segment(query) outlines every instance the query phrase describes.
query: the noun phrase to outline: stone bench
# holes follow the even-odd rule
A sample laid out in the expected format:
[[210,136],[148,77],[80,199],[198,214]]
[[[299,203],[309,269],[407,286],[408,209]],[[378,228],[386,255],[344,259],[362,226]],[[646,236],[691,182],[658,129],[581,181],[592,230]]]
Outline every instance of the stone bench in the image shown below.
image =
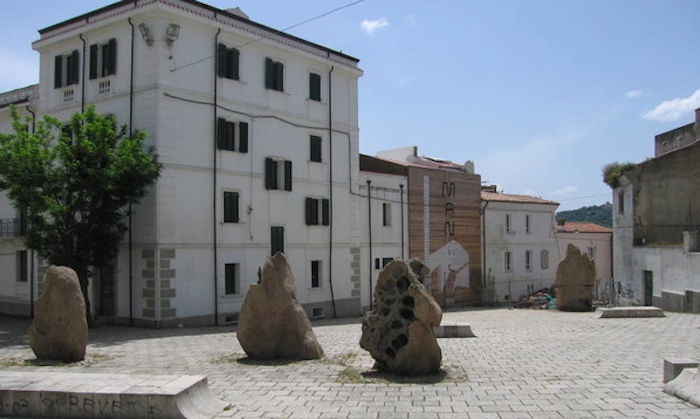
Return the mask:
[[666,383],[674,379],[681,373],[683,369],[688,368],[698,368],[698,362],[691,359],[664,359],[664,370],[663,383]]
[[675,396],[696,406],[700,407],[700,370],[697,368],[684,368],[677,377],[665,384],[663,391],[668,394]]
[[102,373],[89,373],[0,371],[0,417],[129,419],[160,418],[187,419],[211,418],[227,409],[230,405],[218,399],[211,393],[205,376],[149,375],[141,375]]
[[436,338],[459,338],[476,337],[473,333],[469,324],[461,323],[463,324],[455,323],[447,323],[437,326],[433,327],[434,334]]
[[657,307],[649,306],[633,306],[629,307],[625,307],[603,308],[599,309],[601,313],[600,318],[630,318],[653,317],[665,317],[663,310]]

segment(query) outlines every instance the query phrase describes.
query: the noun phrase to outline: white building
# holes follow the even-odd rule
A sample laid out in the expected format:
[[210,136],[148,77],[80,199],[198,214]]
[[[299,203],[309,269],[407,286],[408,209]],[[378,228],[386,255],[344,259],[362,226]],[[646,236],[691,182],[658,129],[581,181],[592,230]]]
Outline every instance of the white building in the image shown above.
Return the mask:
[[556,234],[560,256],[565,257],[567,245],[571,244],[578,248],[581,253],[587,255],[594,263],[596,271],[596,279],[601,280],[610,280],[612,277],[612,229],[589,222],[582,222],[558,220],[556,227]]
[[484,291],[486,303],[505,303],[517,301],[522,297],[544,288],[554,287],[557,265],[561,258],[556,241],[555,226],[555,212],[559,204],[555,202],[531,196],[499,193],[492,188],[481,192],[482,236]]
[[[362,75],[357,59],[256,23],[238,9],[220,10],[192,0],[126,0],[38,31],[41,36],[32,46],[40,53],[40,80],[31,107],[38,115],[50,114],[64,120],[90,103],[100,112],[115,114],[120,122],[147,132],[149,143],[155,146],[165,170],[144,200],[134,208],[131,233],[112,266],[96,267],[98,274],[91,282],[91,296],[95,314],[115,321],[157,326],[179,324],[219,324],[236,320],[248,286],[258,280],[258,269],[267,257],[279,250],[286,252],[296,278],[298,297],[311,316],[356,315],[361,313],[360,289],[365,287],[355,267],[360,261],[361,231],[355,223],[359,222],[358,111],[358,78]],[[5,256],[0,278],[0,300],[29,304],[32,299],[18,280],[18,273],[5,267],[15,265],[23,244],[16,238],[0,238]],[[0,204],[0,219],[15,219],[17,210]],[[37,279],[36,299],[42,271],[36,266],[27,276]],[[0,110],[0,130],[6,130],[7,110]]]

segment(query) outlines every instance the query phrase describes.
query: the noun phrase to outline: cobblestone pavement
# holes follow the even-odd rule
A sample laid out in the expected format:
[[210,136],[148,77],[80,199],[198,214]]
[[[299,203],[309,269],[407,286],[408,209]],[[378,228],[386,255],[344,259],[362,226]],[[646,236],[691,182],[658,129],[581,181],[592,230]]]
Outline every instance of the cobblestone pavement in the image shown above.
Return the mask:
[[439,340],[443,353],[443,372],[436,376],[413,380],[372,372],[373,359],[358,344],[361,332],[360,318],[319,321],[314,323],[314,330],[326,354],[324,360],[293,362],[260,362],[247,359],[231,326],[158,330],[108,326],[91,329],[87,361],[67,366],[39,365],[28,346],[26,331],[29,321],[0,316],[0,367],[25,371],[117,372],[207,375],[212,391],[233,406],[216,418],[399,418],[404,419],[437,418],[446,419],[589,418],[700,419],[700,409],[662,392],[663,358],[700,358],[700,315],[668,313],[666,318],[600,319],[597,313],[567,313],[554,311],[491,309],[445,312],[443,322],[469,322],[477,338]]

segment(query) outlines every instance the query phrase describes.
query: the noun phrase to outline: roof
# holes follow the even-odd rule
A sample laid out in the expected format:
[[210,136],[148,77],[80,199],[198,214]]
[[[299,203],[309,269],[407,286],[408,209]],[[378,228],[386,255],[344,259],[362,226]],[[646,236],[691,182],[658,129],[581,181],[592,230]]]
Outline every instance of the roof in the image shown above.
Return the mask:
[[32,85],[10,91],[6,92],[0,92],[0,109],[14,104],[15,105],[26,103],[39,97],[38,90],[38,84],[34,84]]
[[565,221],[563,226],[558,224],[556,227],[557,232],[568,233],[612,233],[612,229],[590,222]]
[[[269,27],[226,10],[217,8],[195,0],[178,0],[204,10],[214,13],[214,16],[221,15],[238,21],[243,22],[264,30],[297,42],[332,53],[353,61],[356,63],[360,60],[343,53],[320,45],[273,28]],[[139,0],[123,0],[112,4],[58,23],[39,30],[39,34],[43,36],[44,34],[80,21],[82,20],[89,21],[94,17],[129,4],[134,4],[134,8]],[[159,2],[164,0],[155,0]]]
[[481,191],[481,199],[484,201],[493,201],[500,202],[521,203],[542,204],[555,205],[559,205],[559,203],[557,202],[536,197],[525,195],[512,194],[508,194],[486,191]]

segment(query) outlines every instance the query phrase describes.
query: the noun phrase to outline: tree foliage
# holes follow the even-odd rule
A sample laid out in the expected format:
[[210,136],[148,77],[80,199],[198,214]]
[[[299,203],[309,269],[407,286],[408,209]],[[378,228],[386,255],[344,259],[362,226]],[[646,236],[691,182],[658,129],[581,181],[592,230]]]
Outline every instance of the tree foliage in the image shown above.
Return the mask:
[[129,132],[125,125],[119,127],[114,116],[98,114],[94,106],[89,106],[84,113],[75,113],[67,125],[52,116],[45,116],[37,122],[33,133],[27,128],[31,120],[22,118],[12,109],[13,133],[0,135],[0,189],[5,191],[14,206],[26,209],[28,225],[26,235],[27,246],[37,252],[40,257],[52,264],[69,266],[78,273],[87,304],[88,267],[106,265],[115,257],[127,229],[125,216],[130,204],[137,203],[146,193],[147,189],[158,177],[162,168],[153,148],[144,146],[146,133],[139,131]]
[[617,162],[613,162],[605,165],[602,169],[603,181],[609,186],[614,189],[620,186],[620,177],[627,171],[635,168],[638,164],[630,162],[622,163]]
[[587,206],[575,210],[561,211],[556,214],[557,220],[575,221],[584,222],[591,222],[605,227],[612,228],[612,206],[609,202],[602,205],[596,206]]

